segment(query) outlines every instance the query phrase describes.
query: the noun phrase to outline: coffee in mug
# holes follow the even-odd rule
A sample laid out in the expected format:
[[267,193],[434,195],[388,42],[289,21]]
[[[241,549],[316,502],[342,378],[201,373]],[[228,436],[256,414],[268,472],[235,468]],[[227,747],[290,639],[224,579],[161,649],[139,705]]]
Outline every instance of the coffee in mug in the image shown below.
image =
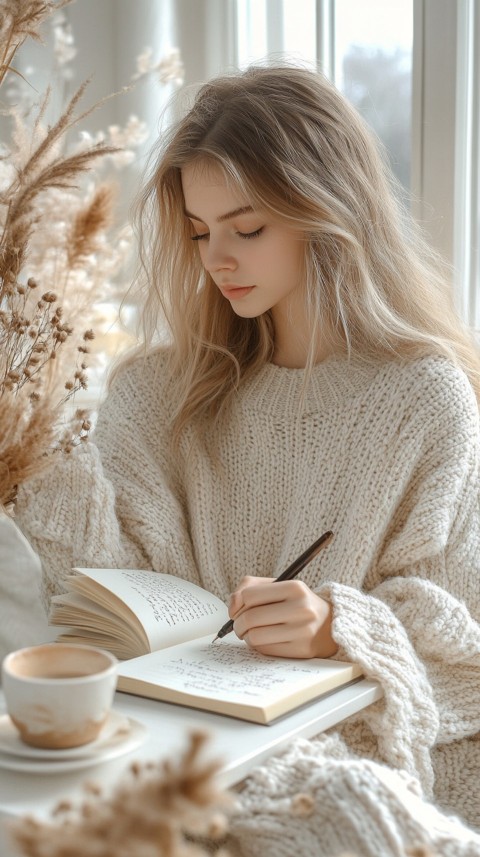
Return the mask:
[[95,740],[106,720],[111,707],[116,686],[117,658],[103,649],[82,645],[49,643],[44,645],[29,647],[12,652],[4,658],[2,665],[2,682],[9,716],[18,730],[23,741],[31,746],[52,749],[63,749],[79,746]]

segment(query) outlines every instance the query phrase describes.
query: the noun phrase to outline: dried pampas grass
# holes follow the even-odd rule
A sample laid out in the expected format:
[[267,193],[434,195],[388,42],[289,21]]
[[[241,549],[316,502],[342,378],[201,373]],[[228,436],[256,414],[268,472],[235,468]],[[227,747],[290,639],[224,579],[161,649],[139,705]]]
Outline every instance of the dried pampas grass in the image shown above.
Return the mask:
[[46,19],[50,17],[54,11],[57,11],[72,2],[72,0],[2,0],[0,11],[0,85],[8,71],[13,71],[11,64],[16,52],[27,37],[38,41],[40,37],[40,28]]
[[73,269],[83,263],[86,257],[98,250],[98,236],[111,225],[114,199],[114,191],[112,187],[105,184],[98,187],[95,191],[92,199],[85,204],[76,214],[73,220],[69,237],[67,250],[69,267]]
[[85,799],[77,806],[63,799],[53,811],[51,822],[28,818],[11,825],[11,832],[20,853],[28,857],[131,857],[202,857],[215,854],[219,857],[228,857],[228,852],[220,845],[227,831],[226,811],[233,801],[229,795],[218,790],[214,780],[219,764],[201,759],[207,736],[196,732],[190,736],[189,745],[179,759],[156,763],[135,763],[110,796],[103,796],[100,788],[93,782],[85,786]]
[[[57,205],[62,194],[80,186],[80,179],[96,161],[118,151],[103,141],[68,153],[62,145],[65,135],[86,113],[77,114],[76,109],[86,87],[84,83],[73,95],[61,115],[49,129],[42,126],[50,95],[49,90],[40,102],[30,135],[26,127],[29,119],[17,106],[3,109],[4,116],[12,119],[14,129],[10,144],[2,146],[0,194],[0,506],[9,509],[19,484],[42,470],[48,462],[48,453],[55,449],[71,449],[75,441],[61,423],[64,405],[79,390],[87,386],[86,355],[94,332],[85,330],[71,346],[75,327],[64,315],[64,309],[54,287],[59,285],[63,298],[67,284],[65,269],[80,265],[87,255],[97,249],[100,237],[112,222],[113,192],[102,184],[86,202],[81,199],[61,212],[69,228],[65,246],[55,249],[65,256],[66,265],[57,267],[57,276],[42,282],[42,267],[35,278],[28,272],[32,246],[39,243],[39,232],[44,231],[44,246],[55,244],[48,215],[48,196],[55,193]],[[71,1],[43,2],[39,0],[0,0],[0,85],[11,75],[18,75],[12,65],[17,50],[27,38],[40,39],[40,26],[55,12]],[[81,427],[78,440],[87,434]]]
[[[73,414],[72,397],[87,386],[93,328],[102,322],[97,306],[117,300],[121,289],[116,277],[127,268],[133,245],[132,231],[125,225],[115,223],[115,182],[101,176],[107,163],[120,170],[132,160],[132,150],[146,138],[146,126],[132,116],[124,130],[112,125],[108,135],[77,134],[77,143],[70,132],[94,109],[79,109],[88,81],[76,89],[55,121],[48,126],[45,119],[52,96],[49,88],[35,105],[31,103],[33,89],[14,67],[15,54],[27,37],[41,41],[41,28],[55,12],[55,34],[62,28],[57,13],[74,0],[0,0],[0,86],[8,81],[6,96],[0,99],[0,111],[4,125],[11,128],[8,142],[0,141],[0,508],[12,509],[18,485],[52,463],[52,451],[69,451],[88,436],[90,421],[83,411]],[[76,54],[71,42],[63,64]],[[151,63],[141,74],[159,70]],[[178,56],[174,65],[178,76]]]

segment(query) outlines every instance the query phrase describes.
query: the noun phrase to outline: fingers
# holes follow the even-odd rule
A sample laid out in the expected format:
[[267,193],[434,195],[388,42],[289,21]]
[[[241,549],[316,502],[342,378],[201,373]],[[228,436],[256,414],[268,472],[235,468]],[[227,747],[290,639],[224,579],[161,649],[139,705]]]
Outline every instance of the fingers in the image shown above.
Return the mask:
[[270,585],[274,580],[274,578],[246,576],[241,580],[239,585],[235,592],[230,596],[229,609],[229,614],[230,618],[234,618],[245,605],[244,594],[246,589],[253,589],[261,585]]
[[[263,630],[281,625],[285,626],[292,623],[291,607],[288,602],[283,601],[265,604],[260,604],[257,606],[250,606],[244,605],[234,619],[234,631],[242,640],[247,633],[251,633],[254,630]],[[281,639],[280,632],[278,628],[276,639]]]
[[[244,606],[250,608],[259,605],[277,603],[302,597],[309,591],[303,582],[294,580],[290,581],[275,582],[275,586],[272,587],[272,583],[276,580],[273,578],[244,578],[240,586],[232,596],[230,602],[230,615],[232,619],[234,614]],[[243,581],[247,582],[243,586]],[[253,585],[250,581],[254,581]]]
[[312,649],[308,641],[302,639],[297,641],[288,641],[254,646],[249,644],[248,640],[245,641],[249,647],[262,654],[268,656],[295,659],[310,659],[318,656]]
[[304,582],[298,580],[282,581],[276,581],[273,587],[274,578],[266,579],[268,583],[262,583],[256,586],[249,586],[243,590],[243,601],[247,607],[253,607],[262,604],[270,604],[293,600],[306,596],[310,591]]
[[300,580],[277,582],[273,587],[270,579],[260,582],[256,578],[256,585],[247,585],[236,593],[237,598],[230,606],[239,608],[230,611],[235,633],[251,647],[264,654],[297,658],[330,657],[339,649],[331,635],[332,612],[330,604],[314,593]]
[[290,581],[273,586],[269,585],[246,589],[243,594],[244,602],[240,610],[233,616],[235,633],[243,640],[248,633],[248,643],[256,647],[260,644],[292,640],[303,634],[313,634],[318,626],[319,620],[319,600],[315,595],[315,601],[311,597],[312,593],[302,582]]
[[279,624],[272,626],[265,626],[253,628],[247,632],[243,638],[245,643],[251,648],[264,655],[289,658],[308,659],[316,657],[329,658],[338,651],[338,646],[329,635],[327,628],[311,626],[312,627],[293,627],[288,624]]

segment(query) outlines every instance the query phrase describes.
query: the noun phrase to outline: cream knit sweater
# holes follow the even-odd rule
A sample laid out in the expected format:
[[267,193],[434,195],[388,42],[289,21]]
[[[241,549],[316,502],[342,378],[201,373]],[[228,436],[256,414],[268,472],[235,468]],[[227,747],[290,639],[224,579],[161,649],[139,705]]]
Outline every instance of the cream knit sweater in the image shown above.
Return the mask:
[[118,377],[101,410],[93,443],[21,490],[16,518],[42,559],[45,600],[58,590],[72,565],[149,568],[188,577],[226,600],[243,575],[276,575],[323,531],[332,528],[336,539],[302,574],[302,579],[334,605],[333,635],[343,657],[359,661],[367,676],[383,683],[384,699],[344,723],[340,735],[353,752],[419,777],[426,796],[480,826],[480,742],[473,737],[480,731],[480,618],[479,415],[474,394],[464,374],[443,359],[377,364],[334,357],[316,366],[306,390],[303,371],[265,365],[236,395],[227,421],[209,431],[206,447],[192,446],[187,435],[175,455],[169,445],[169,419],[175,403],[175,385],[165,372],[162,352],[129,367]]

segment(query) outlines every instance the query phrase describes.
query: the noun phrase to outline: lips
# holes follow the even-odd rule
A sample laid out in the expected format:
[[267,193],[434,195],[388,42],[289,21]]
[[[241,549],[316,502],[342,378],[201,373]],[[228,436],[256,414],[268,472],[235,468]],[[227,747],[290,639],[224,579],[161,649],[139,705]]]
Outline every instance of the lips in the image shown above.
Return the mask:
[[246,296],[253,290],[254,286],[244,287],[233,285],[229,285],[227,286],[220,286],[220,289],[223,295],[229,300],[236,300]]

